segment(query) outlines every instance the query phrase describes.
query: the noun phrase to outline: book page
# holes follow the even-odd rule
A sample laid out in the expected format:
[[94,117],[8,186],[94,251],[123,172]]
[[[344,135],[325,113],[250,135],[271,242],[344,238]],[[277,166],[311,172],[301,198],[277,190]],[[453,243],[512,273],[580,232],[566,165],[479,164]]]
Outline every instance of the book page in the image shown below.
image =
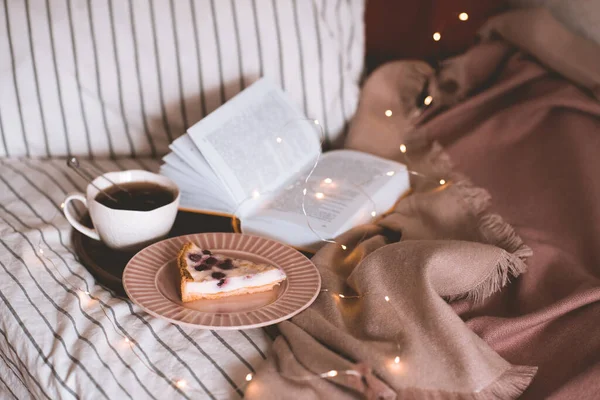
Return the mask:
[[[199,194],[208,192],[221,199],[222,202],[226,202],[230,204],[235,204],[231,196],[224,187],[221,182],[217,181],[216,183],[199,174],[197,170],[193,169],[178,156],[172,152],[163,157],[164,164],[161,167],[161,171],[167,171],[176,178],[175,182],[179,185],[180,190]],[[188,179],[186,183],[180,181],[184,178]]]
[[235,200],[239,203],[263,193],[275,191],[284,183],[303,170],[317,156],[320,149],[319,133],[313,121],[309,121],[302,115],[281,90],[264,78],[249,87],[188,130],[188,134],[217,175],[230,190]]
[[[188,134],[184,134],[171,143],[169,146],[173,153],[192,168],[198,175],[202,176],[203,180],[208,180],[218,185],[222,186],[222,183],[211,167],[204,158],[202,154],[195,144],[190,138]],[[163,158],[165,162],[169,163],[169,159]]]
[[[408,191],[410,186],[407,168],[402,164],[364,153],[347,150],[339,150],[324,154],[306,186],[304,182],[305,175],[286,187],[252,215],[242,220],[243,232],[265,235],[291,244],[297,247],[312,248],[321,244],[319,236],[326,239],[334,238],[352,227],[370,220],[374,211],[378,216],[388,211],[402,194]],[[303,188],[308,187],[307,195],[304,197],[305,215],[302,209]]]

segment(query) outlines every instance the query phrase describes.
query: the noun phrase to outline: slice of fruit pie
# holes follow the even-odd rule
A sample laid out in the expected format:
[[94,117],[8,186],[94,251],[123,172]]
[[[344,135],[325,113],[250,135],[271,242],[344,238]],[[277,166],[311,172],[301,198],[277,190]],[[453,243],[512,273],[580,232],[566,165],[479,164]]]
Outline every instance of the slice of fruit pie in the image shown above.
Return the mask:
[[201,299],[217,299],[229,296],[262,292],[270,290],[287,278],[286,274],[279,268],[266,264],[259,264],[246,260],[231,258],[218,254],[213,254],[210,250],[202,249],[190,242],[183,246],[178,256],[178,264],[181,280],[181,294],[183,303]]

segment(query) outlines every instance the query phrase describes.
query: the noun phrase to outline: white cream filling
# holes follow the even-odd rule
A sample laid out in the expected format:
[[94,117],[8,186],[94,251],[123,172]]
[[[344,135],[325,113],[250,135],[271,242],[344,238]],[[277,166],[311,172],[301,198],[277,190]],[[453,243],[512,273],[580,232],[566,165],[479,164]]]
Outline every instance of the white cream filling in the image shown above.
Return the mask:
[[219,280],[211,280],[199,282],[186,282],[186,293],[213,294],[232,291],[244,288],[249,288],[263,286],[280,281],[286,278],[285,273],[279,269],[272,269],[267,271],[248,276],[248,275],[227,277],[225,282],[222,286],[218,286]]

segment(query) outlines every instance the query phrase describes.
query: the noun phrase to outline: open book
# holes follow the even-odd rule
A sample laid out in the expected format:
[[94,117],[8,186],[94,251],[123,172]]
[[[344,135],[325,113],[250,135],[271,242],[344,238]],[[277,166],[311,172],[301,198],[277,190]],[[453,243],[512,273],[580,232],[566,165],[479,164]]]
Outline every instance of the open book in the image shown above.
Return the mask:
[[188,211],[233,215],[239,219],[243,232],[268,237],[302,249],[316,250],[324,243],[321,239],[332,239],[349,229],[389,210],[401,195],[409,190],[409,179],[406,167],[399,163],[352,150],[336,150],[321,154],[321,133],[318,121],[307,119],[287,97],[285,93],[264,78],[249,87],[193,126],[170,145],[171,152],[164,157],[161,173],[176,182],[181,191],[180,207]]

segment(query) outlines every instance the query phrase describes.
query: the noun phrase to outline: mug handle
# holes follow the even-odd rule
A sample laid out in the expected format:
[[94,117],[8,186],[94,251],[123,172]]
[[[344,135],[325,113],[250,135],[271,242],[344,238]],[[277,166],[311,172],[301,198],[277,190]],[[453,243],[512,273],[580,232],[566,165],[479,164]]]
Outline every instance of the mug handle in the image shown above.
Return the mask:
[[64,201],[64,206],[63,211],[68,222],[76,229],[83,234],[93,239],[100,241],[100,237],[96,229],[89,228],[80,223],[73,215],[69,209],[68,206],[71,201],[77,200],[82,202],[86,208],[88,208],[87,201],[86,197],[81,193],[74,193],[68,194]]

